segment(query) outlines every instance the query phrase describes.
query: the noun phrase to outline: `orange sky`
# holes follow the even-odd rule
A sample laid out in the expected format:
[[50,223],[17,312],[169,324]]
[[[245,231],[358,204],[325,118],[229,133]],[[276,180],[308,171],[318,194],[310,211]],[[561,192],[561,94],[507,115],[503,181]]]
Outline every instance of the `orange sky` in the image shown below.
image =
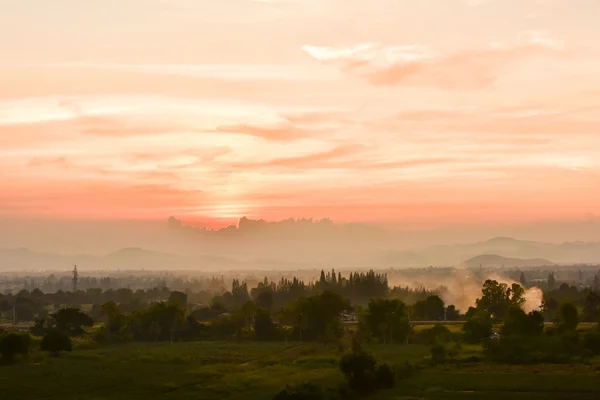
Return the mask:
[[329,217],[337,221],[394,222],[431,227],[501,221],[573,220],[600,213],[600,29],[600,2],[593,0],[211,0],[0,0],[0,218],[161,219],[171,216],[220,225],[244,216],[280,219],[291,217]]

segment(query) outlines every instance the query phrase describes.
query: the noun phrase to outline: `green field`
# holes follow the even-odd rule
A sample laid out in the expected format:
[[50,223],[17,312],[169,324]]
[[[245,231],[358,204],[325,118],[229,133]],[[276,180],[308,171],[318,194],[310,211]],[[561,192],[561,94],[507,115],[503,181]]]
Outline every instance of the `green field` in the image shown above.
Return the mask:
[[[309,381],[335,388],[342,380],[337,364],[340,355],[337,349],[316,344],[209,342],[167,343],[146,344],[136,343],[97,347],[88,342],[79,342],[73,352],[51,359],[38,351],[19,364],[0,367],[1,399],[19,400],[50,399],[135,399],[268,400],[286,385]],[[373,399],[515,399],[600,399],[600,369],[597,362],[591,365],[549,365],[517,366],[481,364],[446,365],[419,369],[407,378],[398,382],[394,391],[378,393]],[[379,360],[394,364],[409,362],[426,364],[430,348],[419,345],[405,345],[387,346],[379,345],[366,348]],[[476,354],[481,348],[473,345],[462,350],[465,355]]]

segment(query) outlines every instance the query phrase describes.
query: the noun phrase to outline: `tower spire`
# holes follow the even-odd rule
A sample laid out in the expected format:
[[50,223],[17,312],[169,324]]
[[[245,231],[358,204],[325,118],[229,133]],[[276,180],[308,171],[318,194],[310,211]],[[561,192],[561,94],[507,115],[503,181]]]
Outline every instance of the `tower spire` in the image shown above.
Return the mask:
[[75,264],[74,269],[72,273],[73,275],[72,281],[73,291],[74,294],[77,290],[78,286],[78,274],[77,267]]

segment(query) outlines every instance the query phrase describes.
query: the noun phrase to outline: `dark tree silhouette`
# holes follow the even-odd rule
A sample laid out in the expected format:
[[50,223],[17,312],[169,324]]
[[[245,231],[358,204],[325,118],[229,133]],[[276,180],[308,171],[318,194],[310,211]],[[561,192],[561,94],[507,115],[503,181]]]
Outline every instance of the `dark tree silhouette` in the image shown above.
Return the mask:
[[43,338],[40,345],[42,351],[48,351],[52,356],[57,357],[59,356],[60,352],[70,352],[72,349],[72,345],[71,340],[65,332],[60,330],[55,329],[48,332]]
[[9,334],[0,335],[0,353],[2,361],[6,363],[11,363],[14,359],[17,354],[25,355],[29,352],[31,345],[31,337],[27,334],[8,333]]

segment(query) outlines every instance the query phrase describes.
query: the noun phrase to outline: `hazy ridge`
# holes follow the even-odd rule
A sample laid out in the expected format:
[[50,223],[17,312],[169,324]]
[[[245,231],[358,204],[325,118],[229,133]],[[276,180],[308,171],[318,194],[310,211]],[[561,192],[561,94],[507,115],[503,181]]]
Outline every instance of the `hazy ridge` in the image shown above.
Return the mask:
[[105,254],[40,252],[27,248],[0,249],[0,270],[6,271],[64,269],[76,264],[86,269],[140,269],[157,270],[180,269],[211,270],[275,269],[328,268],[393,268],[435,266],[520,266],[527,267],[540,265],[594,263],[600,262],[600,242],[573,242],[555,243],[521,240],[508,237],[497,237],[489,240],[472,243],[430,246],[408,250],[403,248],[402,234],[371,226],[355,224],[337,225],[328,220],[315,221],[307,219],[272,222],[242,218],[239,224],[218,230],[209,230],[186,226],[179,220],[172,218],[168,222],[166,239],[175,244],[171,252],[159,251],[151,248],[125,247]]

